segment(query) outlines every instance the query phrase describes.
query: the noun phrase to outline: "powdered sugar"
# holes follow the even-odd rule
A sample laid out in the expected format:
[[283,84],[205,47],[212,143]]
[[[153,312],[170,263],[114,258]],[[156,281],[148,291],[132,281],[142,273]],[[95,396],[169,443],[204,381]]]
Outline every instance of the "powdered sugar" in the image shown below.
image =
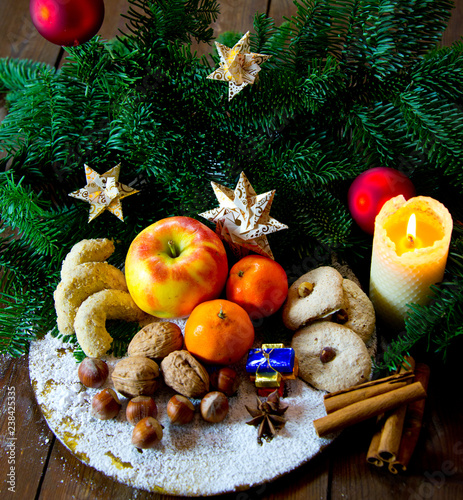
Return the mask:
[[[79,381],[77,374],[78,366],[72,354],[72,347],[49,335],[31,345],[30,354],[30,375],[37,399],[52,431],[79,459],[119,481],[138,488],[170,494],[190,496],[211,495],[234,491],[264,483],[290,471],[309,460],[332,441],[316,435],[312,422],[325,414],[323,403],[323,393],[312,388],[299,379],[287,382],[288,396],[282,401],[289,406],[286,413],[287,423],[272,441],[258,445],[256,428],[245,424],[251,418],[244,406],[256,407],[256,389],[246,376],[243,365],[236,367],[242,381],[237,395],[230,399],[230,412],[222,423],[210,424],[202,420],[198,410],[192,423],[182,426],[171,426],[166,413],[167,402],[174,392],[163,384],[154,396],[158,407],[158,418],[164,429],[163,439],[156,448],[140,452],[131,445],[132,426],[125,419],[126,400],[122,396],[123,407],[117,418],[109,421],[101,421],[91,416],[89,412],[92,396],[101,390],[85,388]],[[108,356],[107,361],[111,372],[117,360]],[[110,376],[105,386],[112,386]],[[198,409],[200,401],[192,401]]]

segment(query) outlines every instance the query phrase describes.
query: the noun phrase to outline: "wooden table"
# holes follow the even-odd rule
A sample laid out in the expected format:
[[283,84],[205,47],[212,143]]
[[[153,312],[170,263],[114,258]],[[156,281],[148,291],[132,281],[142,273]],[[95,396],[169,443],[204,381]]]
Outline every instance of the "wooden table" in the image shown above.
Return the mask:
[[[221,498],[234,498],[245,500],[253,498],[332,499],[424,500],[453,500],[463,498],[463,400],[460,387],[463,350],[455,350],[446,365],[431,359],[431,376],[423,429],[407,474],[395,476],[366,463],[366,454],[373,430],[373,421],[349,428],[325,451],[308,463],[271,483],[244,492],[228,494]],[[13,499],[29,500],[38,499],[153,499],[166,497],[131,488],[118,483],[79,461],[57,440],[49,429],[36,403],[29,379],[27,356],[17,359],[0,356],[0,435],[2,446],[0,450],[0,493],[2,500]],[[0,57],[30,58],[58,66],[63,56],[62,50],[46,41],[37,33],[30,20],[28,10],[28,0],[0,0]],[[296,10],[291,0],[230,0],[220,2],[222,12],[215,25],[216,32],[228,30],[245,31],[252,26],[254,12],[266,12],[278,22]],[[110,39],[125,22],[119,14],[127,8],[127,0],[107,0],[105,21],[100,32],[103,37]],[[442,42],[449,45],[463,34],[463,0],[459,0]],[[14,440],[8,440],[8,424],[11,420],[15,423]],[[15,478],[15,492],[8,491],[9,480]],[[5,452],[14,448],[14,464],[8,463],[13,454]],[[0,108],[0,119],[6,112]]]

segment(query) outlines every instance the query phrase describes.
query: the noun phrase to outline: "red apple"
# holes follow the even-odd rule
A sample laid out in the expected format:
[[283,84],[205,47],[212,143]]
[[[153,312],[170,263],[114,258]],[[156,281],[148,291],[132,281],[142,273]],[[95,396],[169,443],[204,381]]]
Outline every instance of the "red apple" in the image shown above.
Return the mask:
[[213,231],[199,221],[188,217],[178,216],[160,220],[141,231],[131,243],[125,260],[125,274],[129,291],[133,299],[142,310],[154,316],[162,318],[171,318],[187,316],[199,303],[217,298],[224,287],[228,273],[228,263],[225,249],[221,240]]

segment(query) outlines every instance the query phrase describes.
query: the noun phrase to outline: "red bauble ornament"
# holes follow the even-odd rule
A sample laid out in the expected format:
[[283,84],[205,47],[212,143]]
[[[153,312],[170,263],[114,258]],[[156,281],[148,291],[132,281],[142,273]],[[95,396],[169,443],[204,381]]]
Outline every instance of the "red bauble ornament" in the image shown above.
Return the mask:
[[65,46],[74,46],[79,45],[87,41],[97,33],[103,21],[104,15],[104,5],[103,0],[30,0],[30,12],[33,24],[41,35],[49,41],[55,44]]
[[399,171],[391,168],[383,167],[377,167],[368,170],[359,175],[353,182],[350,187],[348,193],[348,204],[351,215],[360,227],[369,234],[373,234],[375,218],[385,202],[391,198],[402,194],[407,200],[415,195],[415,189],[411,181],[406,175]]

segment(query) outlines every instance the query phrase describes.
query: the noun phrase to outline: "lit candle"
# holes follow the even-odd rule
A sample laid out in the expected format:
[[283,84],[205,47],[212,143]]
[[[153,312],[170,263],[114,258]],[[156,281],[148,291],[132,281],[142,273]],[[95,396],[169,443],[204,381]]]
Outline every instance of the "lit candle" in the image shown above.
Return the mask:
[[407,304],[416,303],[421,305],[428,303],[433,293],[429,287],[442,281],[445,269],[453,224],[448,210],[440,202],[428,197],[417,197],[407,200],[401,195],[391,199],[385,203],[375,220],[370,280],[370,296],[377,314],[394,329],[399,330],[404,327],[404,320],[408,310]]

